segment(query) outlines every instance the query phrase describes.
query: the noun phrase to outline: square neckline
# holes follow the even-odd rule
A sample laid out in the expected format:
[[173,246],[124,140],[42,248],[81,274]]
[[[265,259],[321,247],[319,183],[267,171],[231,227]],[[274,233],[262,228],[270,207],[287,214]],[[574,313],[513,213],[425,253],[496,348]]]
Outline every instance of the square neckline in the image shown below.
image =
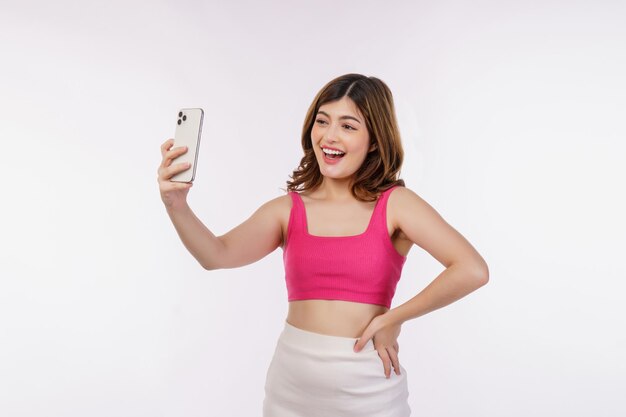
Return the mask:
[[377,198],[376,202],[365,231],[359,234],[355,235],[333,236],[326,236],[314,235],[309,233],[309,224],[307,214],[306,206],[302,198],[298,192],[294,192],[300,200],[303,210],[304,230],[304,234],[309,237],[325,239],[337,239],[356,238],[361,237],[367,234],[370,230],[374,222],[374,218],[379,204],[382,198],[382,194]]

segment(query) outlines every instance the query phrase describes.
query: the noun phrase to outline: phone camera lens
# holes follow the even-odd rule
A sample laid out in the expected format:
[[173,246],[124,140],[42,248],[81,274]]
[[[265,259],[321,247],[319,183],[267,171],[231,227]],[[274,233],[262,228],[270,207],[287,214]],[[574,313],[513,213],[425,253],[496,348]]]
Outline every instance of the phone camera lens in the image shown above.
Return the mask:
[[179,112],[178,117],[182,117],[183,115],[183,113],[181,112]]
[[180,125],[182,123],[180,119],[178,121],[178,125]]
[[187,118],[185,114],[182,118],[185,122]]

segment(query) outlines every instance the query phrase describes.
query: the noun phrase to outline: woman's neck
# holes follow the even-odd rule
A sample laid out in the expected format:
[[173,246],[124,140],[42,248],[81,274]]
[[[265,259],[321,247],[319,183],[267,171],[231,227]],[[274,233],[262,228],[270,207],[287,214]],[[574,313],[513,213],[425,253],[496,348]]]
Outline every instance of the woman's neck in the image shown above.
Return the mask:
[[322,183],[315,191],[318,198],[333,201],[341,201],[354,200],[351,190],[352,184],[349,179],[343,180],[327,179],[325,177]]

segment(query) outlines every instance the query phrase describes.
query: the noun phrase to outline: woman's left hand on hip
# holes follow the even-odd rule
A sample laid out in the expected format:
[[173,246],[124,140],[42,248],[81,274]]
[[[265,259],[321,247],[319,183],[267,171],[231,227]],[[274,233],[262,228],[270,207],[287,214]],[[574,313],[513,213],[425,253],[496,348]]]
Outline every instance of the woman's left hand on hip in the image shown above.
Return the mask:
[[386,378],[390,378],[391,369],[392,365],[397,375],[400,375],[400,366],[398,357],[399,347],[397,340],[401,330],[401,324],[392,323],[385,320],[385,313],[376,317],[371,321],[355,344],[354,351],[359,352],[371,338],[375,348],[383,363],[384,371]]

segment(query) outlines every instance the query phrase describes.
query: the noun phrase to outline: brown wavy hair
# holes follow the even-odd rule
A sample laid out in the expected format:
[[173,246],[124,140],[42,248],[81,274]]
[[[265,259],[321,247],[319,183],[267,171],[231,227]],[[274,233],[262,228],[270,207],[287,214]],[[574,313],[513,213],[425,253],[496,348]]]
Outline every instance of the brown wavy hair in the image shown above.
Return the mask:
[[318,110],[323,104],[337,100],[347,96],[353,101],[364,117],[371,144],[376,144],[375,149],[367,154],[366,158],[355,174],[351,190],[354,197],[361,201],[375,201],[380,193],[396,185],[405,186],[404,180],[398,178],[403,160],[404,154],[396,118],[392,94],[387,85],[376,77],[350,73],[331,80],[318,92],[308,110],[303,125],[301,141],[304,154],[297,169],[289,176],[292,180],[287,182],[287,191],[301,191],[314,190],[321,185],[323,178],[312,146],[311,133]]

